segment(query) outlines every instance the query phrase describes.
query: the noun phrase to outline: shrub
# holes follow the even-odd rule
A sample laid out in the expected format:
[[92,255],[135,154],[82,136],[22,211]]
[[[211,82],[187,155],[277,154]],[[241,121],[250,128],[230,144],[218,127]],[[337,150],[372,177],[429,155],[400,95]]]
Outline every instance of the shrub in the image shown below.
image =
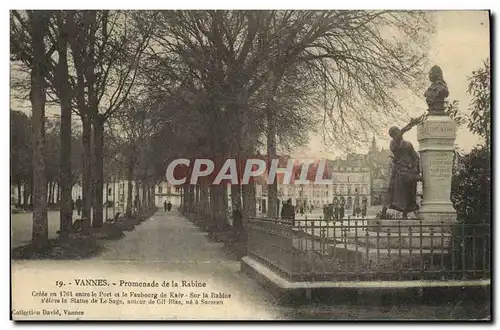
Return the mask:
[[491,241],[491,232],[490,228],[491,218],[490,202],[491,194],[490,153],[486,147],[480,147],[472,150],[469,154],[463,155],[458,155],[455,169],[452,180],[452,186],[451,199],[457,212],[457,219],[459,223],[465,225],[455,228],[453,245],[456,258],[455,266],[459,269],[481,269],[489,271],[490,267]]
[[491,189],[491,174],[490,165],[491,159],[490,152],[484,147],[479,147],[472,150],[469,154],[463,155],[458,155],[456,168],[452,179],[451,200],[457,212],[457,218],[460,223],[474,224],[483,223],[490,223],[491,213],[490,207]]

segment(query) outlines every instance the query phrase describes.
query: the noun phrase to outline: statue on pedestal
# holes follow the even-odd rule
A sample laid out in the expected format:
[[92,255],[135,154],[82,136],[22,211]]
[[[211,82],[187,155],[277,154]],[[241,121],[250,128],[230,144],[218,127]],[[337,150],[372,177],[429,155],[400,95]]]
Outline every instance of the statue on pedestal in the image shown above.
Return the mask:
[[409,212],[416,212],[419,207],[416,201],[417,183],[421,179],[420,164],[420,159],[418,154],[411,143],[403,139],[403,134],[419,123],[424,116],[412,119],[408,125],[401,129],[395,126],[390,128],[389,133],[392,139],[390,143],[390,149],[393,155],[392,166],[387,199],[381,212],[380,218],[385,220],[387,213],[387,209],[393,209],[403,213],[402,218],[407,220]]
[[425,96],[428,107],[429,114],[440,115],[446,115],[444,111],[444,106],[445,100],[449,95],[448,87],[443,77],[443,72],[439,66],[435,65],[430,69],[429,74],[429,79],[431,82],[431,84],[427,90],[424,95]]

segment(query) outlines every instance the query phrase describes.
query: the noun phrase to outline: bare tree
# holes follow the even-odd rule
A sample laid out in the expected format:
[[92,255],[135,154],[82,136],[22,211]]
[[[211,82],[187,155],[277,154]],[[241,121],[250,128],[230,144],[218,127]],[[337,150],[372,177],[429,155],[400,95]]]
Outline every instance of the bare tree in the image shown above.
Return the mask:
[[69,37],[67,16],[62,12],[57,12],[54,16],[54,42],[58,55],[58,60],[54,72],[53,85],[60,102],[61,113],[60,128],[60,147],[61,145],[60,168],[61,205],[60,214],[60,235],[65,236],[71,231],[73,210],[71,193],[72,189],[71,151],[72,141],[72,84],[70,83],[68,63],[68,37]]
[[46,11],[29,11],[23,12],[11,11],[11,41],[11,53],[14,59],[19,59],[29,65],[31,72],[30,98],[32,106],[33,166],[33,220],[32,243],[34,247],[41,248],[47,244],[48,240],[47,205],[47,189],[45,169],[45,117],[46,87],[45,78],[48,60],[54,50],[46,48],[45,39],[48,33],[49,22],[51,13]]
[[[160,105],[149,100],[138,102],[130,100],[122,104],[122,106],[115,117],[110,120],[111,129],[109,133],[110,142],[114,145],[114,149],[120,152],[124,157],[125,176],[128,182],[127,206],[126,213],[130,214],[133,203],[133,182],[139,179],[142,181],[144,188],[154,184],[154,180],[150,179],[152,170],[149,163],[151,159],[147,156],[153,151],[150,148],[150,141],[151,137],[158,133],[166,119]],[[154,152],[160,153],[161,149]],[[149,189],[145,188],[144,194]]]
[[[92,190],[91,175],[93,171],[94,210],[93,219],[93,227],[100,227],[103,222],[103,160],[104,126],[106,122],[121,106],[128,97],[135,83],[137,72],[143,51],[148,42],[148,30],[144,33],[140,33],[134,26],[130,16],[135,13],[120,11],[105,11],[89,11],[75,12],[73,17],[71,46],[76,74],[77,88],[77,103],[83,126],[83,139],[85,148],[86,162],[84,169],[84,213],[90,217],[90,210],[92,202],[90,195]],[[92,156],[90,143],[91,139],[91,126],[94,126],[94,151]],[[94,169],[92,172],[91,159],[93,159]]]
[[[209,142],[212,153],[226,155],[253,152],[262,136],[266,136],[269,158],[276,158],[276,134],[283,134],[281,140],[286,140],[286,130],[278,130],[279,122],[296,111],[285,114],[290,108],[288,100],[294,98],[293,93],[283,93],[295,71],[295,79],[310,81],[306,86],[317,86],[300,94],[301,104],[323,113],[323,133],[326,140],[342,147],[353,142],[368,130],[373,129],[385,118],[397,118],[402,111],[394,91],[399,88],[408,88],[413,91],[417,90],[425,52],[425,37],[428,31],[427,16],[420,12],[360,11],[184,11],[155,14],[160,26],[153,37],[157,46],[149,51],[160,60],[164,67],[163,73],[168,77],[162,85],[164,91],[173,91],[181,86],[199,97],[199,108],[210,114],[207,118],[207,125],[218,139]],[[276,184],[269,188],[269,215],[276,216]],[[224,123],[235,123],[236,130],[232,130]],[[258,104],[262,107],[249,106]]]

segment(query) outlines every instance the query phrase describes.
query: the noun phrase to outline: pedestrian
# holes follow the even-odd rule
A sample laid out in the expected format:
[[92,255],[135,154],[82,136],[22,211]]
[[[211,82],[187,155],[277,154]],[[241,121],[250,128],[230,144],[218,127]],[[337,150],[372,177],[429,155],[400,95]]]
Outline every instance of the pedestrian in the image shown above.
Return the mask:
[[345,213],[345,198],[343,196],[340,199],[339,217],[340,219],[341,221],[344,217]]
[[75,203],[75,204],[77,211],[78,216],[82,215],[81,214],[82,208],[83,204],[81,199],[79,195]]
[[328,221],[332,220],[332,219],[334,215],[334,208],[333,204],[328,204],[327,210],[328,216]]
[[167,210],[167,202],[165,199],[164,204],[164,212],[168,211]]
[[336,195],[333,199],[334,213],[334,220],[338,220],[339,218],[339,202],[337,197]]
[[281,212],[281,218],[283,219],[292,220],[292,224],[294,225],[295,215],[295,209],[293,205],[292,204],[292,200],[290,199],[289,198],[283,206]]
[[241,235],[244,231],[243,220],[243,216],[238,204],[235,204],[233,208],[232,216],[233,220],[233,228],[237,237],[240,237]]
[[172,205],[170,201],[167,203],[167,208],[168,212],[170,212],[172,208]]
[[365,218],[367,214],[367,204],[363,204],[362,211],[361,211],[363,219],[364,218]]
[[355,195],[353,209],[353,216],[355,216],[359,215],[360,207],[360,198],[359,193],[357,189],[355,189]]

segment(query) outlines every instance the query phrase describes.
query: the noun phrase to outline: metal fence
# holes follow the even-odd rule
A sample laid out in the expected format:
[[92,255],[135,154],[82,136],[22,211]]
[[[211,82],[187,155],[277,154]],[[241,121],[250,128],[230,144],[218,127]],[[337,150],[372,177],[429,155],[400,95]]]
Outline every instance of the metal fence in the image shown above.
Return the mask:
[[467,224],[425,223],[420,220],[383,220],[351,219],[331,221],[320,219],[290,220],[258,218],[251,218],[246,221],[247,239],[247,250],[249,255],[290,279],[307,281],[326,280],[358,281],[363,280],[470,280],[490,279],[490,224]]

